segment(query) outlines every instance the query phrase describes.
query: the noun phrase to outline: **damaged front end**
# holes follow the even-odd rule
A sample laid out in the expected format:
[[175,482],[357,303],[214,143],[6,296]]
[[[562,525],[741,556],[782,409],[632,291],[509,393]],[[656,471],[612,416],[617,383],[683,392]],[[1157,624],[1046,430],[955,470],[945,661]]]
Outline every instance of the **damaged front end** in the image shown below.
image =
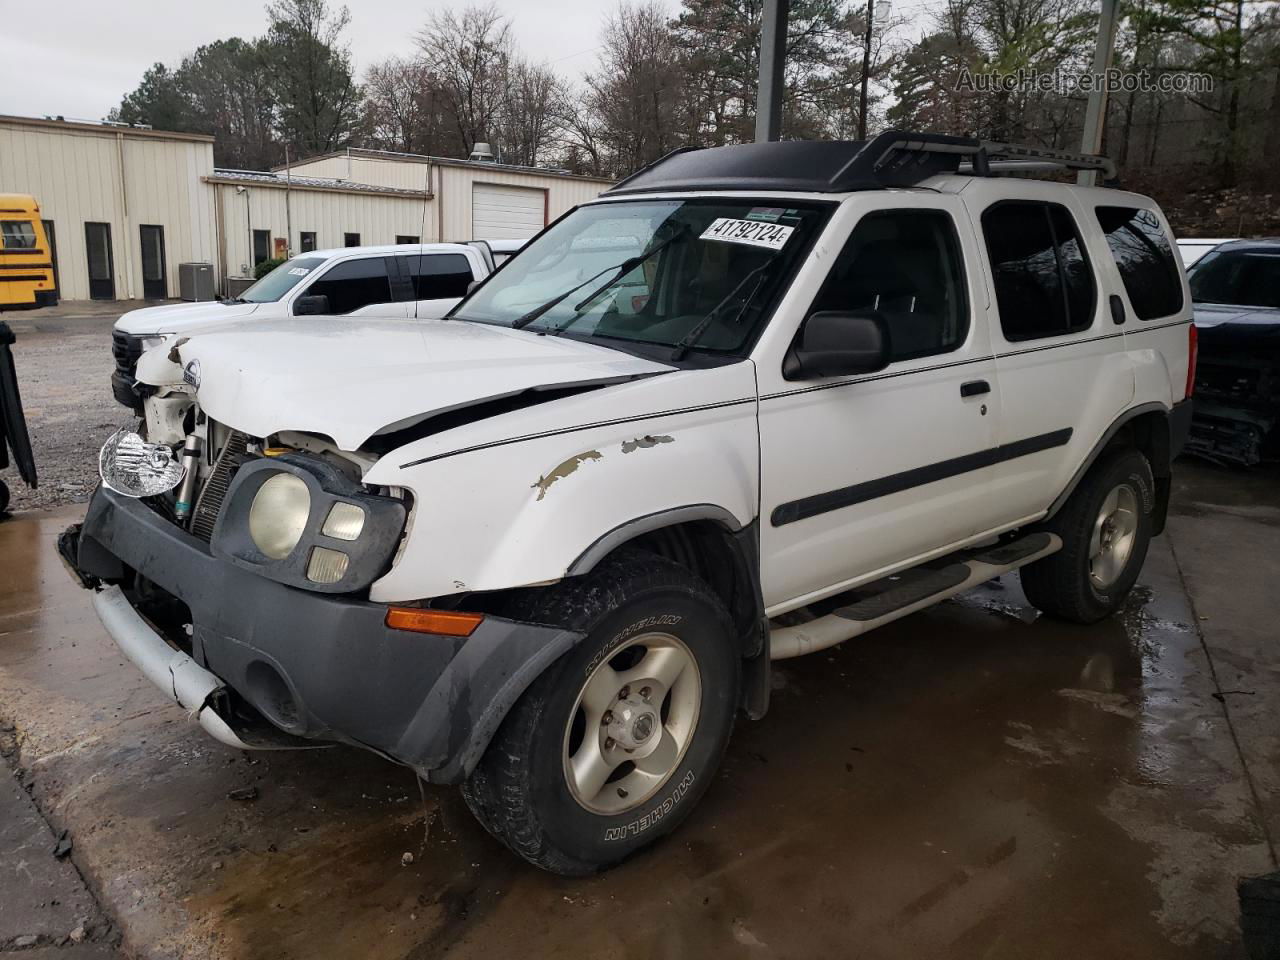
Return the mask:
[[469,773],[512,702],[540,672],[581,638],[576,632],[511,620],[488,612],[461,613],[454,598],[405,600],[398,607],[370,599],[370,586],[394,567],[408,533],[414,503],[410,491],[364,481],[380,455],[371,444],[344,450],[330,437],[307,431],[247,432],[220,421],[200,400],[211,376],[179,343],[147,352],[138,363],[138,379],[148,386],[139,427],[109,437],[100,457],[101,483],[82,522],[64,532],[57,548],[75,577],[94,594],[94,610],[123,653],[211,736],[237,748],[277,748],[350,743],[402,762],[432,781],[456,782]]
[[1280,457],[1280,359],[1280,310],[1197,305],[1195,317],[1199,341],[1195,393],[1194,417],[1186,451],[1215,462],[1251,466]]

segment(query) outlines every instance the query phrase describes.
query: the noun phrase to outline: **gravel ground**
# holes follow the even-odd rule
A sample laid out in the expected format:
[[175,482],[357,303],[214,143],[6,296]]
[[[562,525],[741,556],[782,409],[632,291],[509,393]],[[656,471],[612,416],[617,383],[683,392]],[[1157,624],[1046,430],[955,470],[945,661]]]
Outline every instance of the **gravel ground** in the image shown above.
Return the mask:
[[14,349],[15,365],[37,466],[38,489],[28,489],[11,466],[0,477],[10,488],[13,511],[31,510],[87,501],[97,482],[97,453],[103,441],[113,430],[133,422],[132,415],[112,398],[109,380],[113,364],[110,349],[110,328],[120,314],[141,304],[76,302],[45,310],[0,315],[18,337]]

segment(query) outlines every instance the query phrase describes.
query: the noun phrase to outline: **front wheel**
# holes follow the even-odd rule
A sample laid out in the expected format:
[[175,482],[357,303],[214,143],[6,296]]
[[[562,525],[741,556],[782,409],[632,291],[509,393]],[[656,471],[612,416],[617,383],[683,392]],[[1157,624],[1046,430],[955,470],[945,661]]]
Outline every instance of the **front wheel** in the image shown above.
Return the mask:
[[740,660],[729,615],[713,592],[686,568],[656,556],[632,553],[609,558],[588,575],[546,590],[526,616],[584,631],[588,636],[532,684],[508,715],[463,790],[467,804],[486,829],[515,852],[539,867],[565,875],[585,875],[616,863],[677,828],[709,785],[729,739],[738,699]]
[[1104,457],[1089,472],[1046,528],[1059,535],[1064,544],[1061,550],[1020,570],[1021,585],[1029,601],[1045,613],[1081,624],[1095,623],[1116,611],[1132,589],[1144,562],[1151,538],[1151,516],[1155,501],[1153,476],[1147,458],[1136,450],[1122,449]]

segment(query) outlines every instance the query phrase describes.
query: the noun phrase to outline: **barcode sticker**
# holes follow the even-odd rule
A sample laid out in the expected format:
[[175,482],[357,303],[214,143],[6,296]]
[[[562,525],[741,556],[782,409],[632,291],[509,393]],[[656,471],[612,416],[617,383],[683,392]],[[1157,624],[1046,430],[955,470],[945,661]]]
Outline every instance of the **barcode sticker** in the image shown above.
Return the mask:
[[728,218],[717,218],[701,235],[701,239],[738,243],[774,250],[781,250],[794,230],[794,227],[767,222]]

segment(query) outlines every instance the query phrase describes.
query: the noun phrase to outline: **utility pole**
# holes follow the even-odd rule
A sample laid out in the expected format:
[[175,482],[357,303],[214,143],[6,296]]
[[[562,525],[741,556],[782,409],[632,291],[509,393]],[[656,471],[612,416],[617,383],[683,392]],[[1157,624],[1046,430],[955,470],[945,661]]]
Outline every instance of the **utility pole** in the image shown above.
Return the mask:
[[785,55],[790,0],[764,0],[762,16],[760,61],[755,132],[756,142],[777,141],[780,137],[780,133],[784,87]]
[[285,147],[286,173],[286,190],[285,194],[286,204],[286,259],[291,259],[292,253],[291,202],[291,164],[289,147],[286,142]]
[[872,48],[875,0],[868,0],[866,24],[864,36],[864,53],[860,83],[858,128],[857,139],[866,141],[867,137],[867,113],[869,74]]
[[[1082,133],[1081,150],[1087,154],[1100,154],[1102,149],[1108,95],[1104,84],[1106,72],[1111,68],[1117,23],[1118,0],[1101,0],[1101,9],[1092,70],[1096,86],[1089,94]],[[1096,184],[1097,171],[1079,171],[1077,183],[1088,186]]]

